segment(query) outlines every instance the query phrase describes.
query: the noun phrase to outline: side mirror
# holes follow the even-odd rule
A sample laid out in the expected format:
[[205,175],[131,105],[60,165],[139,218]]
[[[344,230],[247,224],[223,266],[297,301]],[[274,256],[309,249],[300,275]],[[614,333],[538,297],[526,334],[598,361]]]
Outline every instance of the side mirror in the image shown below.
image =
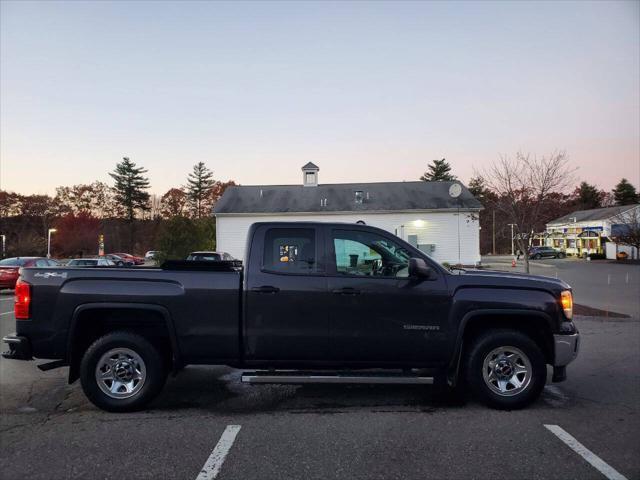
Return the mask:
[[409,258],[409,276],[416,278],[423,278],[428,279],[431,275],[431,269],[422,258]]

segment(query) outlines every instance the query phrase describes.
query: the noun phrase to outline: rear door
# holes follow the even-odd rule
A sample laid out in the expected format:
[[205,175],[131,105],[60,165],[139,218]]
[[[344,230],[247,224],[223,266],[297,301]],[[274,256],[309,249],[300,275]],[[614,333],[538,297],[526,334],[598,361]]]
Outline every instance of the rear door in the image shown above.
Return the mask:
[[274,361],[305,362],[326,359],[328,347],[327,282],[323,260],[324,243],[321,230],[313,225],[284,225],[262,225],[255,230],[248,261],[249,269],[246,273],[245,291],[244,347],[246,361]]

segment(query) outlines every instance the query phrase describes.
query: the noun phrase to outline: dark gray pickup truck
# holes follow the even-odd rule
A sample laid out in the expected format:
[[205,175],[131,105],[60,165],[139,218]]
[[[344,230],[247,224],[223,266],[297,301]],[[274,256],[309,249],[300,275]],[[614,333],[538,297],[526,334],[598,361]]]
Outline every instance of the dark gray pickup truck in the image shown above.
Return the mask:
[[80,378],[84,392],[95,405],[111,412],[141,409],[161,391],[168,373],[190,364],[221,364],[243,369],[242,381],[254,383],[434,383],[442,389],[463,387],[491,407],[510,409],[523,407],[538,397],[547,379],[547,365],[553,366],[553,382],[566,379],[566,367],[578,354],[579,335],[572,321],[572,293],[567,283],[551,278],[483,271],[450,271],[389,232],[363,225],[319,223],[255,223],[249,231],[244,268],[233,262],[168,262],[161,268],[73,268],[23,269],[16,290],[16,334],[3,338],[10,347],[4,358],[25,360],[50,359],[41,369],[69,366],[69,383]]

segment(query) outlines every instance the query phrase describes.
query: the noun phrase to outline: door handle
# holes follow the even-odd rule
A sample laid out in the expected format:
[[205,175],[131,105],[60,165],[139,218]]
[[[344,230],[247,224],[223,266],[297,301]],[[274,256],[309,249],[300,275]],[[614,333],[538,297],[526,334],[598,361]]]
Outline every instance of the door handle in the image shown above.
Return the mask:
[[361,293],[360,290],[355,289],[350,287],[344,287],[346,288],[336,289],[332,290],[332,293],[336,294],[345,295],[358,295]]
[[255,287],[251,288],[251,291],[257,293],[268,293],[273,294],[278,293],[280,289],[278,287],[268,286],[261,286],[259,287]]

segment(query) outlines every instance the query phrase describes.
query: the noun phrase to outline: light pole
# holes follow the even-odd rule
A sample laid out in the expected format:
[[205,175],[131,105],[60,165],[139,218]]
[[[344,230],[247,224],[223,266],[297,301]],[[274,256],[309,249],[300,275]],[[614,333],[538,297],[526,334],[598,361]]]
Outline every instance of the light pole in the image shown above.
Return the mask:
[[58,230],[54,228],[50,228],[49,230],[48,228],[48,233],[47,252],[47,257],[48,259],[51,258],[50,250],[51,242],[51,234],[56,232]]
[[2,240],[2,253],[1,258],[5,258],[6,254],[6,235],[2,234],[0,236]]
[[514,250],[514,226],[517,224],[509,224],[507,225],[511,226],[511,254],[513,257],[515,253]]
[[457,229],[458,251],[458,264],[461,265],[461,256],[460,233],[460,223],[459,219],[460,213],[460,202],[459,198],[462,192],[462,187],[459,183],[455,182],[450,185],[449,190],[449,194],[452,199],[456,200],[457,206]]

